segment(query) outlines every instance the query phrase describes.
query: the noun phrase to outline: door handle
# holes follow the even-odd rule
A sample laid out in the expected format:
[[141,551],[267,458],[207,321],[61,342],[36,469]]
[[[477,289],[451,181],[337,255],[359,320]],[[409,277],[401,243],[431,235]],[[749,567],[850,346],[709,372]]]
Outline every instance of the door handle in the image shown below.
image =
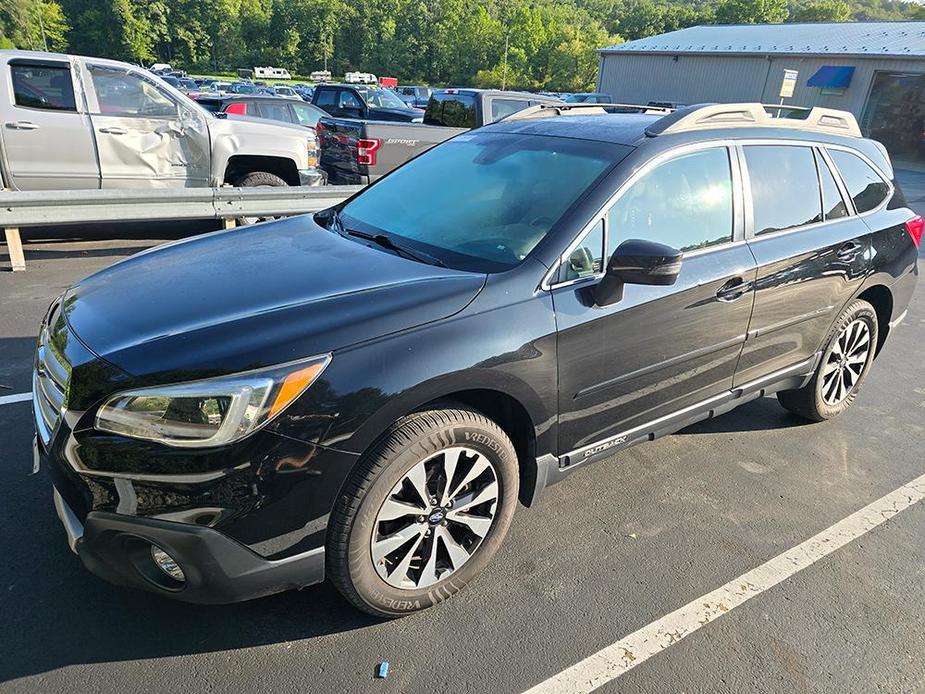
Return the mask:
[[14,122],[8,122],[5,124],[7,128],[11,129],[24,130],[35,130],[39,128],[39,125],[30,121],[18,121]]
[[837,252],[837,257],[841,260],[848,261],[852,260],[860,253],[863,248],[862,244],[856,240],[852,240],[842,245]]
[[716,296],[719,301],[730,303],[741,298],[749,292],[753,288],[753,283],[741,277],[735,277],[727,282],[716,292]]
[[106,127],[99,128],[99,132],[101,133],[117,135],[122,135],[127,134],[126,130],[120,127],[110,126]]

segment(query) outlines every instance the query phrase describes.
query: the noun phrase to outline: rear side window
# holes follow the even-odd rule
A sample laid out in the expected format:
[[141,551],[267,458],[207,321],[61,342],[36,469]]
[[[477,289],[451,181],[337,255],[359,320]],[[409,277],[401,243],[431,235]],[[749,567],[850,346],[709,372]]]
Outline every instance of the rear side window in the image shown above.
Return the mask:
[[317,96],[316,104],[323,109],[327,109],[336,106],[337,102],[337,90],[331,89],[320,90]]
[[643,239],[666,244],[682,251],[691,251],[731,241],[733,237],[733,217],[732,184],[729,156],[726,148],[717,147],[679,156],[660,165],[640,178],[622,195],[609,212],[608,258],[619,244],[628,239]]
[[816,158],[822,190],[823,211],[825,220],[830,220],[848,216],[848,210],[831,171],[823,158],[818,153]]
[[266,119],[285,122],[292,122],[293,118],[289,110],[289,104],[284,102],[280,103],[267,101],[257,102],[258,112],[259,116]]
[[476,99],[473,95],[459,94],[445,94],[431,95],[423,120],[426,124],[450,127],[467,128],[471,129],[477,127],[476,108]]
[[509,115],[525,108],[529,105],[528,101],[523,100],[505,99],[491,99],[491,119],[493,123]]
[[813,150],[809,147],[770,145],[744,146],[745,156],[751,188],[755,234],[760,235],[822,221],[821,198]]
[[881,204],[889,193],[889,186],[872,167],[857,155],[841,150],[828,150],[844,181],[858,213],[862,213],[872,210]]
[[77,111],[71,76],[70,68],[65,66],[46,66],[11,63],[10,66],[15,102],[17,106],[40,109],[63,111]]

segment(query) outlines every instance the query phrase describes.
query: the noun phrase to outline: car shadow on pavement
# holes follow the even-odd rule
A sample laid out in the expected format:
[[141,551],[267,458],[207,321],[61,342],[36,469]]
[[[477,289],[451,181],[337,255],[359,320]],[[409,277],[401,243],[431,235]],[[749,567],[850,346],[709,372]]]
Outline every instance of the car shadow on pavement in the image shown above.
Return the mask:
[[677,433],[681,435],[726,433],[783,429],[808,425],[812,423],[788,412],[780,405],[774,395],[757,399],[738,407],[732,411],[719,416],[696,423]]

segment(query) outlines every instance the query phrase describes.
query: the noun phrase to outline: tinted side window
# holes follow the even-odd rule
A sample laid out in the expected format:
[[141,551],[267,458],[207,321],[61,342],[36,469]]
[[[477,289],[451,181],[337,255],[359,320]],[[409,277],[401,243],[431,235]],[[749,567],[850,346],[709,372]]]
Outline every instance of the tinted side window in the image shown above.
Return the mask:
[[823,211],[825,220],[837,219],[848,216],[848,210],[832,173],[824,159],[817,153],[816,158],[822,189]]
[[65,111],[77,111],[70,71],[68,67],[37,66],[33,65],[11,63],[10,66],[15,102],[18,106],[41,109]]
[[840,173],[853,200],[858,213],[866,212],[875,208],[883,202],[889,192],[889,186],[869,165],[856,155],[840,150],[828,150]]
[[732,178],[728,153],[725,148],[712,148],[680,156],[661,164],[638,180],[622,195],[609,212],[608,258],[622,241],[629,239],[646,239],[666,244],[683,251],[690,251],[729,241],[733,238]]
[[604,227],[603,220],[600,220],[594,228],[588,233],[580,244],[569,256],[565,262],[561,265],[558,277],[559,282],[590,277],[603,272],[604,234]]
[[285,122],[293,122],[293,117],[290,112],[289,108],[289,104],[285,102],[281,103],[266,101],[260,101],[255,104],[258,109],[258,113],[260,117],[267,119]]
[[319,92],[316,104],[323,109],[327,110],[332,107],[336,106],[337,100],[337,89],[326,89]]
[[423,119],[423,123],[448,127],[473,128],[477,127],[476,108],[476,100],[474,96],[462,94],[442,94],[431,96]]
[[528,101],[523,100],[505,99],[491,99],[491,120],[494,122],[509,115],[525,108],[529,105]]
[[746,161],[751,187],[755,234],[759,235],[822,221],[821,199],[813,151],[808,147],[771,145],[744,146]]

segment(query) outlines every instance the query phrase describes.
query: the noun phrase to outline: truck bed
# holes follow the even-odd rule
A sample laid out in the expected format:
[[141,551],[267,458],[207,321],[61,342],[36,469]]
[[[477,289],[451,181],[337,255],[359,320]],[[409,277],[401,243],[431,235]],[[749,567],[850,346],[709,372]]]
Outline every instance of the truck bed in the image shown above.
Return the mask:
[[[321,168],[328,174],[328,182],[334,184],[365,185],[371,183],[415,156],[468,129],[434,126],[417,123],[406,123],[325,117],[320,119],[317,127],[321,154]],[[364,145],[361,153],[360,144]]]

